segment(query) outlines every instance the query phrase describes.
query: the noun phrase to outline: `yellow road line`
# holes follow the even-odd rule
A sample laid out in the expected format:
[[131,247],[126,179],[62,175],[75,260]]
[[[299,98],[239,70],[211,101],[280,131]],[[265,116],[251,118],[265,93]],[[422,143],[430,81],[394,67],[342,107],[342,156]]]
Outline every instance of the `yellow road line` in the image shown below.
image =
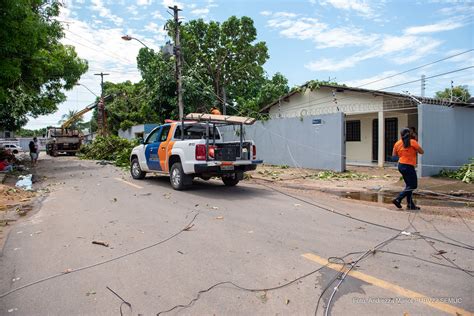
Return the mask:
[[[468,315],[473,316],[473,313],[452,305],[437,301],[433,298],[428,297],[420,293],[406,289],[400,286],[394,284],[360,272],[352,270],[347,274],[353,277],[373,285],[390,291],[398,295],[411,299],[415,302],[421,303],[450,314],[455,315]],[[327,265],[327,267],[337,271],[341,270],[341,264],[328,263],[327,259],[323,258],[311,253],[307,253],[302,255],[305,258],[321,265]],[[348,270],[346,267],[343,272]]]
[[131,186],[139,189],[143,189],[144,188],[140,186],[125,180],[120,178],[114,178],[114,179],[122,182]]

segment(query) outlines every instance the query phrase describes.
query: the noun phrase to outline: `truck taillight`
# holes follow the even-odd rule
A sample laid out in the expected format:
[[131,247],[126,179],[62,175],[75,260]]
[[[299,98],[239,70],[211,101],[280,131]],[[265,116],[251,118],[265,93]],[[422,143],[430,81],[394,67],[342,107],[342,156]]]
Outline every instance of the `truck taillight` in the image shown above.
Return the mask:
[[253,159],[256,159],[257,158],[257,154],[256,145],[253,145],[252,147]]
[[206,160],[206,146],[202,144],[197,144],[195,148],[195,159],[198,160]]

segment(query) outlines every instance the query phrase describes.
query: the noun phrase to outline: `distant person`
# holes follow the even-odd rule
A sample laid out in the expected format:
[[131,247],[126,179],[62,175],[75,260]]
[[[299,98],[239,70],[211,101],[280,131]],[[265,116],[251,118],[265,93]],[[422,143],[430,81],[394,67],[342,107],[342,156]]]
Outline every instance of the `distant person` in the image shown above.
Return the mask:
[[417,187],[417,175],[415,170],[417,155],[417,153],[424,154],[424,150],[420,146],[416,140],[411,138],[413,137],[409,128],[404,128],[401,132],[401,139],[396,142],[393,149],[393,156],[399,156],[398,170],[402,175],[406,185],[405,189],[399,194],[397,198],[393,199],[392,202],[397,208],[402,209],[401,201],[406,197],[407,199],[407,210],[419,210],[420,208],[416,206],[413,200],[413,192]]
[[410,132],[410,136],[412,140],[413,139],[417,141],[418,141],[418,135],[416,131],[416,128],[414,127],[409,127]]
[[0,172],[9,172],[13,171],[13,165],[9,163],[8,159],[6,158],[4,158],[4,159],[0,161]]
[[35,136],[31,142],[30,140],[29,147],[30,154],[32,165],[35,166],[37,162],[39,152],[39,148],[38,144],[37,139]]
[[217,107],[212,107],[210,111],[211,114],[214,115],[222,115],[220,111]]

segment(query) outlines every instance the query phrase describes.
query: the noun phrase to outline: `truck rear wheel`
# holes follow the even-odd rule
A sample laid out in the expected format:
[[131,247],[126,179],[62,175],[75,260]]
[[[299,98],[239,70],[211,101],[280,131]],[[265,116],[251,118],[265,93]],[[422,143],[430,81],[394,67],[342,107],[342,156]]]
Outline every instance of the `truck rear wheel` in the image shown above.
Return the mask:
[[133,179],[142,179],[145,177],[146,173],[141,170],[138,159],[137,158],[133,158],[135,159],[132,159],[131,164],[130,171]]
[[175,162],[172,166],[170,172],[170,181],[173,188],[173,189],[177,190],[181,190],[185,189],[191,185],[192,183],[192,176],[185,174],[183,170],[182,166],[180,162]]
[[224,176],[223,175],[222,180],[226,187],[227,186],[235,186],[239,183],[239,179],[236,174],[231,174],[233,175]]

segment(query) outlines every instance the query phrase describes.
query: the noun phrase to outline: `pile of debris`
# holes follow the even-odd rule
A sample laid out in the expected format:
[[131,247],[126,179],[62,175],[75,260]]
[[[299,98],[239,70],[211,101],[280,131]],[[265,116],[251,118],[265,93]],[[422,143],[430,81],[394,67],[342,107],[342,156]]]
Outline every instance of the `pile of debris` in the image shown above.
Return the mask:
[[107,136],[99,136],[90,144],[82,146],[80,150],[80,158],[85,159],[112,161],[116,166],[123,167],[129,166],[129,158],[133,147],[138,146],[138,141],[132,141],[112,135]]

